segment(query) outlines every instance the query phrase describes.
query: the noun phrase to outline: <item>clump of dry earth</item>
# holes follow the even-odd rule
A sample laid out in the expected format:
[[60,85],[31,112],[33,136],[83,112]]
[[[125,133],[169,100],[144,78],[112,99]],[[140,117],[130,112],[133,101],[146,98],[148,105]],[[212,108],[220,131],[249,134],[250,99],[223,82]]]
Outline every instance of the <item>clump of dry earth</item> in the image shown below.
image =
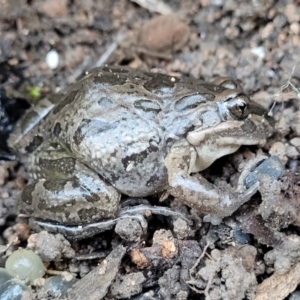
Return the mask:
[[[203,222],[202,215],[175,202],[170,202],[170,206],[190,215],[195,225],[190,227],[183,219],[169,220],[164,217],[148,216],[148,230],[145,235],[133,220],[128,220],[111,230],[93,238],[71,243],[62,236],[43,232],[35,234],[25,224],[16,221],[15,201],[26,180],[26,171],[18,163],[1,161],[0,170],[1,267],[8,255],[19,247],[29,247],[41,256],[47,269],[47,276],[66,273],[78,279],[69,294],[69,299],[288,299],[298,299],[300,292],[297,287],[300,281],[299,226],[300,190],[299,185],[300,119],[299,105],[300,55],[300,2],[295,0],[271,1],[214,1],[198,0],[155,1],[156,6],[150,7],[148,1],[92,1],[48,0],[44,1],[2,0],[0,12],[0,90],[9,99],[28,99],[32,101],[65,87],[88,69],[105,63],[127,65],[145,70],[152,70],[180,76],[189,76],[209,81],[218,76],[230,76],[239,80],[245,91],[271,112],[276,120],[276,133],[263,149],[244,149],[224,160],[222,174],[215,175],[213,165],[204,175],[218,185],[235,184],[240,172],[250,159],[264,155],[277,157],[282,167],[272,160],[255,175],[260,181],[259,194],[218,226]],[[26,299],[54,299],[53,295],[44,292],[41,284],[37,284],[31,293],[25,293]],[[51,69],[45,59],[51,49],[57,52],[59,59],[58,67]],[[1,131],[9,132],[8,123],[1,125]]]

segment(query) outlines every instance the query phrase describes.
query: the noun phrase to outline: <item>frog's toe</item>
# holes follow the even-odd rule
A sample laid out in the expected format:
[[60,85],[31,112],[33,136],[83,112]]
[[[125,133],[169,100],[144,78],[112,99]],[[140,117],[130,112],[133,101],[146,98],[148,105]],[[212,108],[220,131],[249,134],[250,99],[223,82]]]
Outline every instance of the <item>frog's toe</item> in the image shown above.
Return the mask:
[[183,213],[179,212],[167,207],[158,206],[142,205],[137,205],[132,207],[128,207],[123,209],[119,212],[119,217],[122,217],[127,216],[132,218],[132,216],[140,216],[138,215],[145,216],[151,214],[155,214],[174,217],[175,218],[181,218],[186,221],[188,225],[192,225],[193,224],[191,220],[184,215]]
[[273,180],[277,180],[281,177],[282,177],[285,171],[284,165],[282,163],[280,159],[276,156],[272,156],[259,163],[254,170],[252,170],[244,179],[244,183],[246,187],[252,186],[255,182],[259,182],[261,176],[267,176],[269,177]]
[[131,242],[139,242],[142,238],[147,228],[147,223],[144,217],[142,215],[142,219],[140,218],[134,218],[130,217],[119,219],[115,227],[115,232],[124,240]]
[[[257,180],[256,182],[252,182],[254,183],[249,187],[245,186],[244,185],[243,190],[237,189],[235,193],[239,195],[239,198],[244,199],[244,202],[246,202],[258,191],[259,183]],[[246,191],[245,189],[246,187]]]
[[74,226],[70,226],[45,222],[36,220],[30,220],[30,227],[37,231],[45,230],[52,233],[59,233],[63,235],[68,239],[72,241],[81,240],[95,235],[110,229],[115,225],[118,219],[108,220],[99,222],[86,225]]
[[208,214],[204,216],[203,221],[209,223],[211,223],[213,225],[219,225],[222,221],[222,217],[212,214]]

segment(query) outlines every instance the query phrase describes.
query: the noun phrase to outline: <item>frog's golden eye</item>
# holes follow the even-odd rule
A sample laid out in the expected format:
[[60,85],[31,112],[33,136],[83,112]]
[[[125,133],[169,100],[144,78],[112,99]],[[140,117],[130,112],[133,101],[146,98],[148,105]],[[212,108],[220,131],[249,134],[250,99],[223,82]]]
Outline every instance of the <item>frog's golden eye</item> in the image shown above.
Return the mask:
[[249,114],[249,108],[248,104],[249,100],[247,96],[245,95],[236,95],[238,96],[228,98],[224,103],[226,107],[227,110],[234,119],[239,119],[237,120],[245,119]]

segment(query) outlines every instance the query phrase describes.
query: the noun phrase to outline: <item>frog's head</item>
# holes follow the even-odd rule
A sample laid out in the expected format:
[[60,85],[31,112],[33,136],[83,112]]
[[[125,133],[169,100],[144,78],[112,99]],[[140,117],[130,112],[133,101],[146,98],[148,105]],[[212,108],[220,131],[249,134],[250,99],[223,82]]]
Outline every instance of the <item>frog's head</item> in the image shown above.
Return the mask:
[[187,140],[196,150],[198,154],[197,160],[193,171],[196,172],[203,170],[209,166],[217,159],[225,155],[233,153],[242,145],[263,145],[267,138],[271,136],[274,130],[272,125],[272,118],[267,116],[267,111],[249,99],[247,95],[239,89],[230,89],[227,88],[217,95],[210,105],[211,109],[203,113],[203,107],[200,115],[201,121],[201,125],[197,126],[187,134]]

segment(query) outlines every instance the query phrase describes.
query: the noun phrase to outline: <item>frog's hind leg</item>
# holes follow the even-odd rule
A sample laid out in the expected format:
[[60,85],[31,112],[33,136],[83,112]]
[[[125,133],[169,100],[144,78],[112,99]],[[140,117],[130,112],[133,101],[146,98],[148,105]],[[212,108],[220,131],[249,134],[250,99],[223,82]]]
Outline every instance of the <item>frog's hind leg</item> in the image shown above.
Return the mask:
[[58,144],[52,144],[48,143],[34,153],[32,160],[30,169],[33,179],[24,189],[21,195],[18,208],[21,213],[37,218],[48,221],[56,222],[63,225],[78,225],[101,221],[105,219],[114,218],[117,214],[119,209],[120,195],[116,189],[99,177],[99,175],[82,163],[77,160]]

